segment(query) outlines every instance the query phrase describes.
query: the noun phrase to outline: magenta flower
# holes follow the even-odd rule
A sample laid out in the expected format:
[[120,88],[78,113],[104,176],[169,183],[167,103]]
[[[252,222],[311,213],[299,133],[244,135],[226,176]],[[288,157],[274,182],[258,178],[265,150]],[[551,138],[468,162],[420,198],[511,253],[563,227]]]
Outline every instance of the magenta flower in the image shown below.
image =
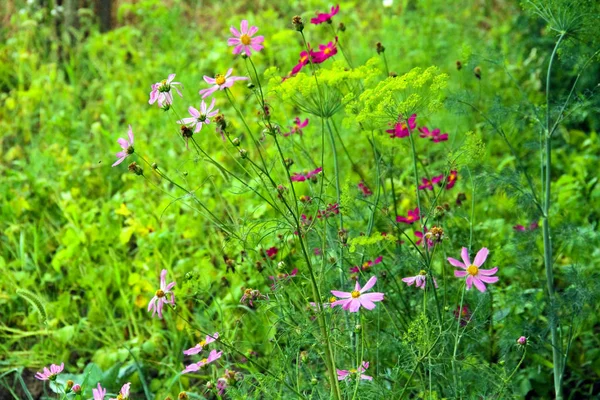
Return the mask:
[[532,231],[538,228],[539,226],[538,222],[536,220],[529,225],[529,227],[526,227],[522,225],[517,225],[513,226],[513,229],[516,231],[524,232],[528,230],[531,231]]
[[278,276],[269,276],[269,277],[273,282],[270,289],[275,290],[276,288],[276,284],[279,282],[288,280],[288,279],[296,276],[298,272],[298,268],[294,268],[289,274],[285,273],[280,273],[276,275]]
[[101,383],[98,383],[96,388],[92,390],[93,396],[93,400],[104,400],[104,398],[106,394],[106,389],[103,389],[100,384]]
[[210,124],[210,118],[218,114],[219,110],[212,111],[215,105],[216,98],[215,100],[214,97],[209,107],[202,99],[200,107],[200,111],[191,106],[188,108],[188,112],[193,117],[184,118],[180,120],[176,123],[190,125],[195,126],[194,133],[199,133],[203,126]]
[[486,287],[484,283],[492,284],[496,282],[500,279],[494,275],[499,269],[496,267],[487,270],[479,268],[486,260],[489,252],[487,248],[482,248],[477,254],[472,264],[469,257],[468,249],[464,246],[461,253],[462,262],[450,257],[447,259],[451,265],[464,269],[464,271],[457,270],[453,271],[456,277],[466,277],[466,285],[468,291],[474,285],[481,292],[486,292]]
[[450,173],[450,174],[447,179],[446,188],[448,190],[454,187],[455,184],[457,180],[457,172],[456,170],[452,170]]
[[523,336],[522,336],[517,339],[517,344],[519,344],[521,346],[526,346],[528,341],[527,337]]
[[[407,283],[408,286],[415,284],[415,287],[420,288],[424,290],[426,285],[427,273],[425,270],[421,270],[418,275],[411,277],[407,277],[402,279],[403,282]],[[436,281],[434,277],[433,282],[434,280],[434,285],[437,289],[438,286]]]
[[[165,304],[170,303],[173,307],[175,304],[175,296],[172,290],[176,283],[177,282],[172,282],[167,285],[166,282],[166,278],[167,270],[163,269],[161,272],[160,281],[160,288],[156,292],[154,296],[149,303],[148,307],[148,311],[153,310],[152,318],[157,312],[160,319],[162,319],[162,311]],[[171,296],[170,301],[166,298],[169,294]]]
[[364,262],[361,267],[357,266],[350,268],[350,272],[353,273],[359,273],[362,269],[362,271],[366,271],[367,270],[374,265],[378,264],[382,262],[382,256],[378,256],[375,260],[371,261],[372,260],[366,261]]
[[206,81],[205,82],[214,86],[207,89],[203,89],[199,91],[199,93],[203,99],[211,95],[218,90],[223,90],[232,86],[236,81],[245,80],[249,80],[249,77],[231,76],[232,68],[230,68],[225,75],[221,74],[217,74],[214,79],[206,75],[202,78]]
[[460,321],[460,326],[466,326],[467,324],[471,319],[472,314],[471,313],[467,305],[463,305],[462,309],[458,304],[456,308],[453,312],[455,318]]
[[61,365],[51,364],[50,368],[44,367],[42,372],[37,372],[35,376],[38,380],[47,381],[45,380],[54,381],[59,374],[63,371],[64,367],[64,363],[59,364]]
[[277,254],[278,252],[278,248],[276,247],[271,247],[265,251],[266,256],[270,258],[274,258]]
[[212,335],[206,335],[205,339],[200,342],[193,347],[187,350],[183,351],[183,354],[188,355],[192,355],[200,353],[206,345],[215,341],[219,338],[219,334],[220,333],[216,332],[211,336]]
[[420,218],[420,211],[418,207],[413,210],[409,210],[408,213],[407,217],[401,216],[397,216],[396,218],[396,222],[402,222],[407,224],[411,224],[419,220]]
[[318,168],[312,171],[306,171],[303,173],[295,173],[290,177],[291,181],[298,182],[303,182],[312,179],[314,176],[316,181],[316,176],[324,169],[321,167]]
[[430,190],[433,190],[433,186],[434,184],[438,184],[442,182],[444,177],[443,174],[441,175],[432,177],[432,179],[430,180],[426,178],[422,178],[423,185],[418,186],[419,191],[420,190],[426,189]]
[[354,290],[351,292],[344,292],[332,290],[331,293],[335,296],[341,299],[332,303],[332,308],[340,304],[344,310],[351,312],[358,312],[361,306],[369,310],[376,308],[374,302],[382,301],[384,298],[384,293],[374,292],[376,293],[364,293],[371,289],[375,284],[377,280],[376,276],[372,276],[362,289],[357,279]]
[[[415,236],[419,239],[414,243],[418,246],[420,246],[422,243],[423,245],[423,236],[424,238],[423,232],[419,231],[416,231],[414,232]],[[434,246],[434,242],[428,237],[426,237],[428,248],[430,248]],[[428,232],[427,228],[425,227],[424,229],[426,233]]]
[[217,351],[213,349],[209,354],[209,356],[196,363],[191,364],[187,366],[186,367],[182,372],[182,374],[184,374],[197,371],[204,366],[213,362],[218,359],[222,356],[222,351],[217,352]]
[[337,370],[338,380],[342,381],[348,379],[348,378],[356,375],[360,375],[360,379],[365,380],[369,380],[370,382],[373,378],[370,376],[363,374],[369,366],[369,363],[363,361],[361,366],[357,369],[343,370]]
[[372,195],[373,194],[372,192],[366,184],[362,181],[358,183],[358,187],[362,193],[364,197],[368,197]]
[[416,120],[417,114],[412,114],[408,119],[408,125],[402,120],[394,124],[394,128],[386,131],[388,133],[390,133],[390,138],[399,138],[408,137],[411,131],[413,131],[416,127]]
[[441,133],[440,129],[435,128],[432,132],[426,127],[420,127],[419,130],[421,132],[420,137],[423,138],[431,138],[432,141],[436,143],[449,140],[448,139],[448,135],[447,133],[441,134]]
[[291,71],[289,76],[291,76],[295,75],[302,70],[303,67],[309,63],[310,60],[314,58],[314,52],[310,49],[310,53],[307,51],[303,51],[300,53],[300,57],[298,62],[296,66],[293,67]]
[[131,125],[129,125],[128,131],[128,135],[129,141],[123,138],[119,138],[117,141],[123,150],[115,154],[117,158],[118,158],[116,162],[112,164],[112,168],[113,167],[119,164],[125,160],[128,156],[134,153],[134,146],[133,148],[134,141],[134,137]]
[[239,32],[235,27],[231,26],[230,30],[234,37],[233,38],[229,38],[227,44],[230,46],[235,46],[233,50],[233,54],[238,54],[244,51],[250,57],[252,50],[258,52],[265,47],[261,44],[264,40],[264,36],[251,37],[259,30],[255,25],[248,28],[248,20],[242,20],[240,28],[241,28]]
[[130,390],[131,383],[127,382],[129,383],[124,384],[121,389],[117,398],[112,398],[108,400],[129,400]]
[[330,23],[332,22],[331,18],[336,15],[339,11],[340,9],[339,5],[337,5],[332,7],[330,12],[328,13],[317,13],[317,17],[312,18],[310,21],[313,24],[320,24],[325,22]]
[[173,82],[174,77],[175,79],[176,74],[170,74],[167,79],[163,80],[152,85],[150,95],[149,104],[153,104],[157,101],[158,106],[162,108],[162,107],[170,105],[173,103],[173,97],[171,89],[175,89],[180,97],[183,97],[177,86],[182,84],[179,82]]
[[317,218],[321,219],[322,218],[328,218],[333,216],[334,215],[338,215],[340,211],[338,202],[333,204],[329,204],[327,205],[325,210],[318,210],[317,214]]
[[297,134],[301,136],[302,136],[303,133],[302,128],[306,127],[309,123],[309,119],[308,118],[303,121],[302,122],[298,116],[294,120],[294,125],[289,132],[283,134],[284,137],[287,137],[293,134]]
[[330,42],[326,45],[319,45],[319,51],[312,53],[312,61],[314,64],[318,64],[322,63],[331,57],[337,54],[337,46],[336,48],[337,40],[337,36],[334,42]]

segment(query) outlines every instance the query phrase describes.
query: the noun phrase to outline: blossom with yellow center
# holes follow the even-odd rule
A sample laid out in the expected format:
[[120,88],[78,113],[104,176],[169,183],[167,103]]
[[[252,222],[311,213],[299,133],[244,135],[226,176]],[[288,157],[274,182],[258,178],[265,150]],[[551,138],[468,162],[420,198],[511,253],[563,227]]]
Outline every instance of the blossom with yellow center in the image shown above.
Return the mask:
[[384,293],[365,293],[374,286],[377,280],[376,276],[372,276],[366,284],[361,289],[360,282],[356,281],[354,290],[350,292],[344,292],[333,290],[330,292],[339,299],[331,304],[332,307],[339,305],[345,310],[352,312],[358,312],[361,307],[371,310],[375,308],[375,302],[382,301],[384,298]]
[[[148,311],[153,310],[152,316],[158,314],[159,318],[162,319],[162,311],[165,304],[171,304],[173,307],[175,304],[175,298],[174,294],[172,290],[176,283],[172,282],[167,285],[166,280],[167,269],[162,269],[160,277],[160,288],[155,292],[155,296],[151,300],[148,306]],[[170,300],[167,298],[170,294]]]
[[252,37],[258,32],[258,28],[255,26],[249,26],[248,21],[244,19],[241,23],[239,32],[235,27],[231,26],[230,30],[234,37],[229,38],[227,42],[229,46],[235,46],[233,50],[233,54],[239,54],[243,52],[249,56],[252,54],[252,50],[258,52],[264,48],[262,44],[264,41],[264,36],[260,36]]
[[451,265],[461,268],[463,270],[455,270],[454,273],[456,277],[466,277],[466,287],[468,291],[474,285],[481,292],[485,292],[486,288],[485,283],[489,284],[497,282],[500,278],[493,276],[499,269],[496,267],[487,270],[481,268],[482,264],[486,261],[489,251],[487,248],[480,249],[472,263],[467,248],[463,246],[461,254],[462,262],[450,257],[448,259]]

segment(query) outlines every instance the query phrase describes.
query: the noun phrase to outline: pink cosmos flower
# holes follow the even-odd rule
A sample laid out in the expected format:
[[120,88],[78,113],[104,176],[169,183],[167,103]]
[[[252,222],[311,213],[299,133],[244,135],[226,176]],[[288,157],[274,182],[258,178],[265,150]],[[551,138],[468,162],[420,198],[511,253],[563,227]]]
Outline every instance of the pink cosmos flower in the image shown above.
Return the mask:
[[184,118],[180,120],[176,123],[190,125],[195,126],[194,133],[198,133],[202,129],[203,125],[207,125],[211,123],[210,118],[218,114],[219,110],[212,111],[215,105],[216,100],[214,97],[209,107],[202,99],[200,107],[200,111],[191,106],[188,108],[188,112],[193,117]]
[[317,176],[324,169],[321,167],[318,168],[312,171],[307,171],[303,173],[295,173],[290,177],[291,181],[298,182],[303,182],[312,179],[312,178]]
[[350,267],[350,272],[353,273],[359,273],[362,269],[362,271],[366,271],[367,270],[374,265],[378,264],[382,262],[382,256],[380,256],[373,260],[366,261],[359,267],[360,266],[355,266],[351,268]]
[[112,398],[108,400],[129,400],[130,390],[131,383],[127,382],[129,383],[124,384],[121,389],[117,398]]
[[265,251],[266,256],[270,258],[274,258],[277,254],[278,252],[278,248],[276,247],[272,247],[266,250]]
[[213,362],[218,359],[222,356],[222,351],[217,352],[217,351],[213,349],[209,354],[209,356],[196,363],[191,364],[187,366],[186,367],[182,372],[182,374],[184,374],[197,371],[204,366]]
[[304,66],[308,64],[311,59],[314,59],[314,55],[315,53],[311,50],[310,49],[310,53],[307,51],[301,51],[299,60],[296,66],[293,67],[289,75],[289,76],[293,76],[300,72]]
[[93,400],[104,400],[104,398],[106,394],[106,389],[103,389],[100,384],[101,383],[98,383],[96,388],[92,390],[93,396]]
[[364,197],[368,197],[372,195],[373,193],[363,181],[362,181],[358,183],[358,187],[361,191]]
[[[418,246],[422,245],[423,243],[423,232],[419,231],[416,231],[414,232],[415,236],[419,239],[414,243]],[[428,248],[430,248],[434,246],[434,243],[430,238],[426,237]],[[428,232],[427,228],[425,227],[424,229],[426,233]]]
[[454,187],[455,184],[457,180],[457,172],[456,170],[452,170],[450,173],[450,174],[447,179],[446,188],[448,190]]
[[59,374],[63,371],[64,367],[64,363],[59,364],[61,365],[51,364],[50,368],[44,367],[42,372],[37,372],[35,376],[38,380],[46,381],[47,380],[54,381]]
[[317,13],[317,17],[312,18],[310,21],[313,24],[320,24],[325,22],[330,23],[332,22],[331,18],[336,15],[339,11],[340,9],[339,5],[337,5],[332,7],[330,12],[328,13]]
[[411,132],[416,128],[416,120],[417,114],[412,114],[408,119],[408,125],[402,120],[401,120],[395,124],[393,129],[387,130],[385,132],[390,133],[390,138],[399,138],[408,137]]
[[469,257],[468,249],[463,246],[461,254],[463,262],[462,262],[450,257],[447,259],[451,265],[464,269],[464,271],[457,270],[453,271],[456,277],[466,277],[466,285],[468,291],[474,285],[481,292],[486,292],[486,287],[484,283],[488,283],[488,284],[497,282],[500,278],[493,276],[498,270],[497,266],[489,270],[480,269],[481,265],[486,261],[489,251],[487,248],[482,248],[477,254],[472,264]]
[[[169,303],[174,306],[175,304],[175,296],[172,290],[176,283],[177,282],[172,282],[167,285],[166,280],[167,269],[162,269],[160,277],[160,288],[156,292],[154,296],[149,303],[148,307],[148,311],[153,310],[152,318],[157,312],[160,319],[162,319],[162,311],[165,304]],[[169,294],[171,297],[170,301],[166,298]]]
[[269,277],[273,282],[270,289],[275,290],[276,288],[276,284],[279,282],[288,280],[288,279],[296,276],[298,272],[298,268],[294,268],[289,274],[285,273],[280,273],[276,275],[278,276],[269,276]]
[[219,338],[219,334],[220,333],[216,332],[211,336],[212,335],[206,335],[205,339],[201,341],[193,347],[187,350],[183,351],[183,354],[188,355],[192,355],[200,353],[203,349],[204,346],[215,341]]
[[229,38],[227,44],[230,46],[235,46],[233,50],[233,54],[238,54],[244,51],[250,57],[252,50],[258,52],[265,47],[261,44],[264,40],[264,36],[251,37],[259,30],[255,25],[248,28],[248,20],[242,20],[240,28],[241,28],[239,32],[235,27],[231,26],[230,30],[234,37],[233,38]]
[[517,225],[513,226],[513,229],[516,231],[524,232],[528,230],[531,231],[532,231],[538,228],[539,226],[538,222],[536,220],[529,225],[529,227],[526,227],[522,225]]
[[337,370],[338,380],[342,381],[347,379],[352,376],[360,374],[360,379],[372,381],[373,377],[363,374],[369,366],[368,362],[363,361],[361,366],[357,369],[343,370]]
[[418,207],[413,210],[409,210],[408,213],[407,217],[401,216],[397,216],[396,218],[396,222],[402,222],[407,224],[411,224],[419,220],[420,218],[420,211]]
[[131,125],[129,125],[128,131],[128,135],[129,141],[123,138],[119,138],[117,141],[123,150],[115,154],[117,158],[118,158],[116,162],[112,164],[112,168],[113,167],[119,164],[125,160],[128,156],[134,153],[134,146],[133,148],[134,141],[134,137]]
[[337,36],[334,41],[330,42],[326,45],[319,45],[319,51],[312,53],[312,61],[314,64],[318,64],[322,63],[336,54],[337,54],[337,46],[336,48],[337,40]]
[[472,315],[468,307],[468,305],[463,305],[462,309],[458,304],[456,308],[453,312],[455,318],[460,320],[460,326],[466,326],[471,319],[471,315]]
[[309,123],[309,119],[308,118],[303,121],[302,122],[298,116],[294,120],[294,126],[292,127],[291,128],[290,132],[284,133],[283,134],[284,137],[287,137],[293,134],[297,134],[301,136],[302,136],[303,133],[302,128],[306,127]]
[[180,97],[183,97],[180,91],[176,86],[181,85],[181,82],[173,82],[174,77],[175,79],[176,74],[170,74],[167,79],[163,80],[152,85],[150,95],[149,104],[153,104],[157,101],[158,106],[162,108],[162,107],[170,105],[173,103],[173,96],[171,90],[173,88],[175,89]]
[[[415,287],[420,288],[424,290],[426,285],[427,273],[425,270],[421,270],[418,275],[411,277],[407,277],[402,279],[403,282],[407,283],[408,287],[415,283]],[[434,285],[437,289],[438,286],[436,281],[434,277],[433,282],[434,280]]]
[[448,135],[447,133],[441,134],[441,133],[440,129],[435,128],[432,132],[426,127],[420,127],[419,130],[421,132],[420,137],[423,138],[431,138],[433,142],[437,143],[440,142],[447,141],[448,139]]
[[318,210],[317,214],[317,218],[321,219],[322,218],[328,218],[333,216],[334,215],[338,215],[340,211],[338,202],[333,204],[328,204],[325,210]]
[[340,304],[344,310],[351,312],[358,312],[361,306],[369,310],[376,308],[374,302],[382,301],[384,298],[384,293],[374,292],[376,293],[364,293],[371,289],[375,284],[377,280],[376,276],[372,276],[362,289],[357,279],[354,290],[351,292],[344,292],[332,290],[331,293],[335,296],[341,299],[332,303],[332,308]]
[[218,90],[223,90],[232,86],[236,81],[245,80],[249,80],[249,77],[231,76],[233,70],[231,67],[224,76],[223,74],[217,74],[214,79],[206,75],[202,78],[206,81],[205,82],[214,86],[207,89],[203,89],[199,91],[199,93],[203,99],[211,95]]
[[444,177],[443,174],[441,175],[432,177],[432,179],[430,180],[426,178],[422,178],[423,185],[418,186],[419,191],[420,190],[426,189],[430,190],[433,190],[433,186],[434,184],[438,184],[442,182]]

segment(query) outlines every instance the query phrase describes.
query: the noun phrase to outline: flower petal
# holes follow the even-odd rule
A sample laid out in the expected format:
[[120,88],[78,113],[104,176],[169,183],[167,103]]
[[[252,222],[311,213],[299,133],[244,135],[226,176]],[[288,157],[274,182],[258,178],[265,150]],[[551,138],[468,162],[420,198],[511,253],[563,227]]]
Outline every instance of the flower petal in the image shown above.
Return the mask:
[[454,273],[455,277],[459,277],[459,278],[463,277],[467,275],[467,271],[465,271],[455,270]]
[[492,276],[493,275],[498,271],[498,267],[495,267],[491,269],[479,269],[478,271],[480,275],[488,276]]
[[480,249],[475,258],[474,263],[477,267],[480,267],[486,260],[489,253],[489,251],[488,249],[484,247],[485,248]]
[[480,275],[476,277],[483,282],[488,283],[493,283],[498,282],[499,278],[500,277],[484,276]]
[[453,258],[449,257],[447,259],[450,264],[456,267],[460,267],[465,269],[467,268],[464,264],[457,260]]
[[463,247],[461,252],[461,256],[464,263],[465,267],[467,267],[471,265],[471,261],[470,261],[468,248],[464,247]]
[[360,293],[363,293],[369,290],[375,285],[377,281],[377,277],[376,276],[372,276],[362,289],[360,289]]
[[341,299],[343,299],[352,298],[351,293],[347,292],[346,292],[331,290],[331,293],[335,296]]
[[485,285],[478,277],[474,276],[472,281],[476,288],[482,293],[486,291],[486,287]]

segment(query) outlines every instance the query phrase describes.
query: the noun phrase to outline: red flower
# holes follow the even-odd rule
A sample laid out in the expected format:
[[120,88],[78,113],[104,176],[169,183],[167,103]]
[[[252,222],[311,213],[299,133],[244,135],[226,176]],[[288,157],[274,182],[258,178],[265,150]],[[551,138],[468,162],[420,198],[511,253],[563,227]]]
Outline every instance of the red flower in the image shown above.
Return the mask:
[[316,175],[318,175],[321,171],[322,173],[322,167],[320,167],[316,169],[315,170],[306,172],[302,174],[299,173],[295,173],[290,177],[291,181],[298,182],[303,182],[307,180],[309,180],[314,177],[315,177],[316,180]]
[[352,273],[357,273],[361,270],[364,271],[368,270],[371,266],[378,264],[382,262],[382,256],[380,256],[376,258],[376,259],[372,261],[370,260],[363,263],[361,267],[357,266],[352,267],[349,271]]
[[426,178],[422,178],[423,185],[418,186],[419,191],[420,190],[426,189],[430,190],[433,190],[433,184],[438,184],[442,182],[444,177],[443,174],[441,175],[432,177],[431,182],[430,180]]
[[277,255],[278,251],[278,248],[274,247],[268,248],[265,252],[268,258],[273,258]]
[[446,133],[442,134],[440,133],[440,129],[435,129],[432,131],[428,131],[430,130],[426,127],[423,127],[419,128],[420,133],[421,131],[420,137],[423,138],[431,138],[433,142],[438,143],[438,142],[447,141],[448,139],[448,134]]

